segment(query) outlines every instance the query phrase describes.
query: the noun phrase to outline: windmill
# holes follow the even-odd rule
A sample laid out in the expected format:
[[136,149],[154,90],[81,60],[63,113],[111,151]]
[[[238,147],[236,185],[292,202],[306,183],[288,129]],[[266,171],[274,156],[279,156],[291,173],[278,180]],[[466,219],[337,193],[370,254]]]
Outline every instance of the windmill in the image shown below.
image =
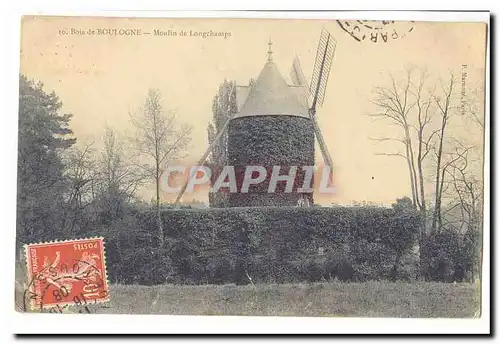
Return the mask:
[[[307,88],[307,83],[299,61],[296,56],[292,65],[291,77],[293,85],[289,86],[281,76],[272,58],[271,41],[269,43],[268,60],[260,74],[255,85],[242,93],[242,106],[225,123],[196,165],[204,166],[211,151],[224,133],[229,132],[228,150],[232,149],[231,142],[231,132],[234,138],[245,132],[243,124],[251,125],[271,118],[278,125],[267,122],[260,129],[275,126],[273,130],[282,134],[283,124],[291,129],[295,125],[300,126],[307,122],[306,128],[311,128],[311,136],[307,135],[309,130],[301,131],[295,131],[295,141],[297,145],[288,151],[296,161],[298,156],[296,151],[300,151],[300,146],[312,146],[314,152],[314,136],[318,141],[325,165],[331,167],[333,163],[316,118],[316,111],[323,103],[325,97],[327,82],[333,59],[336,45],[336,41],[331,36],[329,32],[323,29],[319,40],[316,57],[309,88]],[[175,204],[179,202],[187,188],[188,182],[186,182],[181,189],[176,199]],[[314,156],[305,159],[298,165],[309,165]],[[272,165],[280,165],[279,161],[267,161]],[[245,159],[234,159],[242,163]],[[194,175],[188,177],[189,181]],[[242,200],[243,204],[248,200]],[[250,160],[256,158],[251,156]],[[231,156],[231,152],[227,153]]]

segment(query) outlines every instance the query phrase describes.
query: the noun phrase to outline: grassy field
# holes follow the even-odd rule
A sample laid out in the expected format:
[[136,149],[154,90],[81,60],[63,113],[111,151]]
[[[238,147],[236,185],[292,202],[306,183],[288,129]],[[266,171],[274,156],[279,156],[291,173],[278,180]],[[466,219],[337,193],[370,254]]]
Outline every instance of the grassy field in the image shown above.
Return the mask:
[[149,286],[112,285],[110,291],[111,299],[109,303],[93,306],[91,311],[98,313],[170,314],[183,315],[234,315],[301,316],[362,317],[448,317],[457,318],[478,316],[480,304],[479,287],[475,284],[453,284],[420,282],[411,284],[405,283],[376,282],[358,283],[326,282],[310,284],[272,284],[251,286],[221,285],[183,286],[169,285]]

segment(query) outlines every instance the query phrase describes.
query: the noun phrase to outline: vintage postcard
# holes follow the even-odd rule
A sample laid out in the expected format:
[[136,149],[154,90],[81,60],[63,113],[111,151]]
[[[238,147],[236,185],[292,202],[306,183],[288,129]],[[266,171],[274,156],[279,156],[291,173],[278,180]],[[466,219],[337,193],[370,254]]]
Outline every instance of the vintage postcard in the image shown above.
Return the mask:
[[485,310],[481,307],[484,235],[490,229],[482,221],[488,204],[485,200],[488,117],[486,102],[488,21],[381,20],[352,14],[352,18],[277,18],[174,18],[23,16],[22,21],[19,84],[16,261],[16,311],[46,313],[281,316],[355,318],[480,318]]

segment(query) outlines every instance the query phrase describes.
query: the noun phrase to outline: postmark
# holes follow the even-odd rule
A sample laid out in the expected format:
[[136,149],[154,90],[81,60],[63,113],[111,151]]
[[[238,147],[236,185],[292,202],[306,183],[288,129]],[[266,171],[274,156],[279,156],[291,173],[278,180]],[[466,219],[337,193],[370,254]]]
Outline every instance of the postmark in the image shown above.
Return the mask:
[[103,238],[90,238],[73,240],[31,244],[25,246],[27,268],[29,284],[25,294],[25,301],[31,310],[38,310],[49,309],[55,312],[61,312],[65,307],[73,305],[81,306],[89,313],[87,305],[109,301],[109,292],[106,269],[104,242]]
[[414,28],[413,26],[414,22],[413,21],[403,22],[390,21],[382,20],[384,21],[362,20],[337,20],[337,22],[342,29],[346,32],[354,39],[359,42],[367,41],[373,43],[385,43],[403,38],[408,34],[412,32]]

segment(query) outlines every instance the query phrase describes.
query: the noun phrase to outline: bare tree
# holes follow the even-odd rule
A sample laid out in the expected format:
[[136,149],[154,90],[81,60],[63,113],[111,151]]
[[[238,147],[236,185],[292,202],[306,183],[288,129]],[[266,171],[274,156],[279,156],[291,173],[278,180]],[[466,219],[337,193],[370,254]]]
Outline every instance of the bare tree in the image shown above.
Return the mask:
[[[130,163],[125,154],[124,145],[117,134],[113,129],[106,127],[103,137],[103,148],[97,162],[97,174],[92,185],[92,189],[94,196],[94,208],[96,217],[103,219],[107,223],[111,223],[115,222],[120,224],[120,220],[124,218],[127,211],[127,205],[136,195],[136,190],[142,185],[145,178],[142,170],[135,165]],[[116,251],[120,261],[123,261],[121,238],[130,233],[124,233],[124,226],[118,225],[116,226],[105,226],[108,236],[116,245]]]
[[415,99],[416,124],[413,126],[416,132],[417,148],[417,155],[416,160],[418,175],[417,189],[419,190],[420,203],[418,204],[423,222],[423,229],[420,234],[421,243],[426,233],[427,203],[425,188],[426,181],[424,167],[424,162],[433,147],[433,140],[438,131],[432,129],[433,109],[432,102],[433,90],[426,90],[427,74],[426,70],[420,70],[419,81],[412,87],[412,94]]
[[[454,137],[450,126],[463,125],[478,126],[482,133],[484,129],[483,119],[479,114],[481,97],[465,94],[463,80],[460,97],[457,93],[456,80],[452,73],[446,81],[433,82],[424,69],[408,68],[403,79],[398,81],[391,74],[387,86],[373,88],[375,96],[372,102],[377,107],[377,112],[370,115],[375,118],[386,120],[398,127],[400,134],[375,139],[378,143],[391,141],[401,143],[403,150],[393,152],[383,152],[378,155],[403,157],[407,165],[413,204],[419,209],[423,221],[420,233],[420,256],[422,260],[422,248],[428,229],[435,232],[445,227],[457,229],[462,236],[464,253],[464,265],[476,259],[475,246],[481,225],[482,209],[482,186],[477,174],[477,166],[473,167],[474,159],[471,155],[477,148],[478,142],[467,142],[471,140],[477,141],[477,136],[471,137],[470,130],[466,137]],[[466,271],[472,271],[471,265],[466,265]],[[482,166],[482,152],[478,161]],[[455,213],[460,208],[461,217]],[[430,185],[434,192],[428,193]],[[434,202],[434,208],[428,208]],[[458,109],[462,110],[459,117]]]
[[449,209],[458,209],[460,213],[459,216],[453,215],[447,216],[445,226],[454,228],[461,234],[463,245],[462,243],[463,266],[464,270],[469,272],[469,281],[473,282],[477,273],[480,275],[481,271],[480,267],[481,259],[480,251],[481,245],[480,239],[481,235],[483,208],[483,186],[481,180],[477,176],[477,172],[474,166],[474,158],[471,157],[475,148],[471,146],[467,147],[458,143],[452,158],[447,165],[446,172],[448,176],[448,183],[451,187],[450,198],[451,196],[451,205]]
[[449,179],[452,189],[453,207],[457,206],[460,210],[461,216],[458,229],[462,235],[469,228],[477,229],[480,221],[482,211],[481,208],[481,196],[482,184],[471,169],[470,164],[470,153],[474,147],[467,147],[458,143],[457,147],[452,155],[452,159],[447,163],[444,169]]
[[443,221],[441,208],[442,204],[443,188],[445,184],[446,165],[443,169],[442,163],[443,159],[443,149],[446,136],[446,131],[451,117],[455,109],[452,98],[454,90],[455,80],[453,75],[450,75],[449,81],[445,87],[441,81],[441,87],[442,97],[435,95],[433,97],[440,116],[440,126],[437,134],[438,138],[436,150],[434,150],[436,158],[436,164],[435,169],[436,173],[435,178],[435,210],[432,219],[432,231],[435,232],[438,228],[442,228]]
[[406,161],[410,183],[413,204],[420,211],[422,218],[422,227],[418,237],[421,245],[425,231],[425,220],[427,216],[424,171],[424,161],[427,157],[432,147],[432,141],[435,133],[429,129],[432,118],[432,93],[425,90],[427,77],[425,70],[419,70],[412,67],[407,69],[404,81],[399,84],[391,73],[390,76],[390,86],[374,88],[375,97],[372,101],[379,111],[370,115],[377,119],[387,120],[401,129],[400,137],[387,137],[374,139],[378,142],[395,141],[403,145],[404,152],[379,153],[378,155],[402,157]]
[[133,164],[127,163],[127,158],[125,154],[123,142],[119,138],[117,134],[113,129],[106,127],[103,139],[104,146],[99,161],[99,166],[100,182],[98,186],[101,192],[110,195],[118,197],[122,197],[128,201],[135,196],[137,189],[142,185],[145,178],[143,171]]
[[156,190],[156,201],[155,205],[156,209],[159,243],[160,248],[164,245],[163,231],[160,212],[161,203],[160,194],[160,183],[164,165],[170,161],[184,157],[185,150],[190,141],[190,137],[191,127],[185,125],[179,127],[176,116],[174,112],[165,112],[161,103],[161,96],[159,90],[155,89],[150,89],[143,106],[138,114],[131,114],[131,120],[135,128],[135,134],[132,138],[132,142],[139,159],[137,166],[140,166],[149,178],[153,180]]
[[398,126],[401,130],[401,136],[396,138],[380,138],[374,139],[379,142],[390,141],[396,141],[402,144],[404,148],[404,153],[399,152],[387,153],[380,153],[377,155],[394,156],[398,156],[404,158],[408,167],[412,197],[413,204],[417,206],[420,204],[414,149],[414,145],[411,134],[410,111],[415,107],[416,103],[412,96],[412,78],[413,76],[412,69],[406,69],[406,79],[402,84],[398,84],[393,75],[389,74],[390,80],[390,87],[377,87],[374,89],[375,97],[371,102],[378,107],[378,112],[371,114],[372,117],[388,120],[392,123]]
[[[399,83],[393,75],[389,75],[390,79],[389,87],[378,87],[374,89],[375,96],[372,103],[376,105],[378,112],[370,115],[376,118],[388,120],[400,128],[400,137],[376,138],[377,142],[392,141],[398,142],[403,145],[404,152],[379,153],[379,155],[402,157],[406,161],[410,183],[413,204],[421,214],[422,224],[419,236],[419,241],[421,253],[424,239],[428,231],[427,218],[431,218],[432,231],[435,231],[437,226],[442,227],[442,219],[441,208],[443,193],[447,186],[445,182],[446,172],[453,160],[451,157],[444,159],[445,152],[444,147],[450,118],[454,110],[453,94],[454,90],[454,80],[452,75],[447,86],[441,86],[442,98],[438,97],[425,69],[410,67],[405,70],[405,76]],[[428,209],[428,200],[429,196],[426,191],[426,184],[432,179],[435,191],[433,198],[435,206],[431,213]],[[432,165],[436,174],[432,175],[425,170],[429,160],[433,160]],[[431,159],[431,152],[435,152],[435,159]]]
[[426,181],[425,162],[431,152],[435,153],[434,198],[435,209],[432,214],[432,231],[435,231],[437,226],[442,226],[441,208],[443,191],[446,186],[445,179],[446,172],[443,168],[444,147],[450,118],[455,109],[453,99],[455,81],[452,75],[446,86],[441,85],[442,98],[438,96],[434,88],[428,87],[427,71],[411,67],[406,70],[405,82],[397,83],[394,77],[390,74],[390,87],[375,87],[375,97],[372,102],[377,106],[379,112],[371,115],[376,118],[386,119],[401,128],[401,137],[395,138],[377,138],[377,142],[390,141],[397,141],[404,145],[404,153],[379,153],[379,155],[392,156],[399,156],[405,159],[408,169],[413,203],[420,210],[424,223],[422,235],[426,233],[425,222],[427,215],[427,206]]
[[73,235],[74,229],[78,219],[82,214],[85,208],[93,201],[92,186],[96,176],[96,166],[95,153],[93,149],[94,141],[85,144],[81,147],[72,147],[63,155],[63,161],[66,167],[64,172],[68,185],[68,190],[63,211],[62,223],[62,227],[66,235],[70,237]]

